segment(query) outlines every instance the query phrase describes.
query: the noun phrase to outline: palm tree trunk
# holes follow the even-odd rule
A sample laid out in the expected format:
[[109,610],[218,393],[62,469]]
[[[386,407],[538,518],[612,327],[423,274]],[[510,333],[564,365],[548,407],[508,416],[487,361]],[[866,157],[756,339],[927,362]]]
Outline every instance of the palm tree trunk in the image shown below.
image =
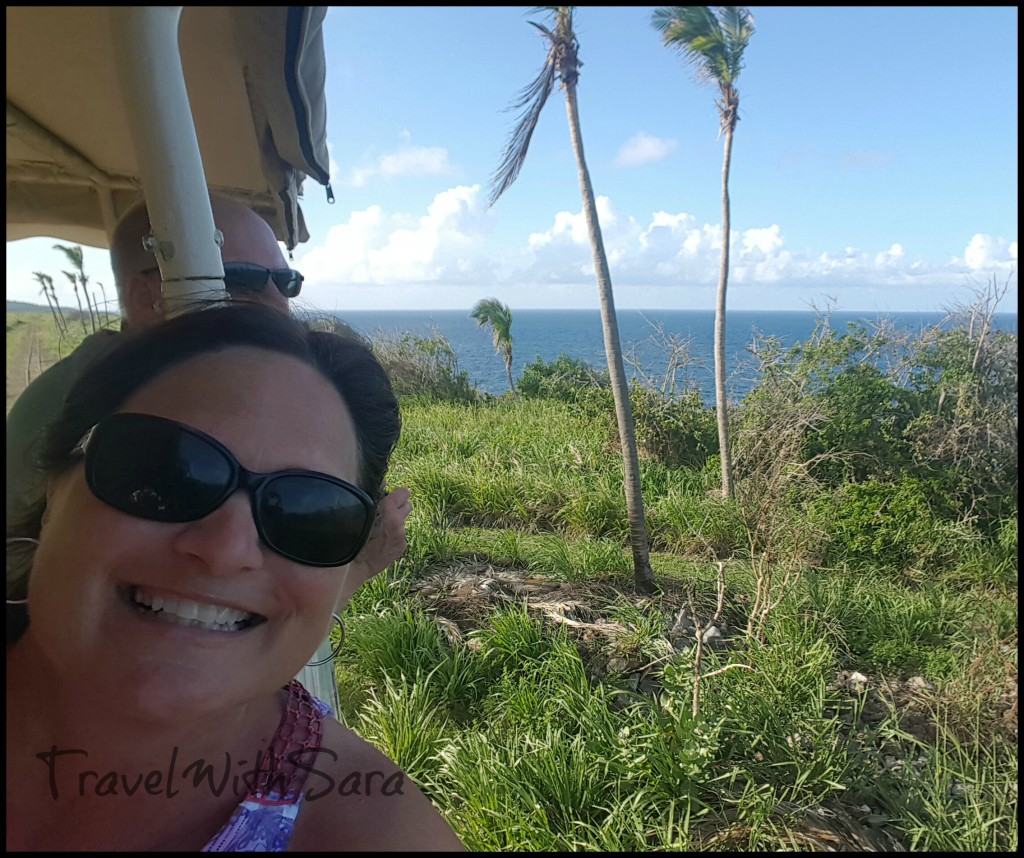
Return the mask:
[[82,310],[82,306],[81,299],[78,288],[77,281],[73,279],[72,283],[79,311],[79,316],[84,332],[88,335],[88,329],[85,320],[85,315]]
[[34,272],[34,278],[41,286],[41,291],[44,295],[51,312],[56,329],[60,332],[60,327],[58,323],[57,313],[49,294],[45,277],[41,272]]
[[84,276],[79,278],[81,285],[89,315],[90,325],[93,333],[95,333],[97,328],[98,308],[94,311],[93,302],[88,292],[86,279]]
[[505,363],[508,382],[509,384],[510,392],[515,396],[515,388],[511,372],[512,358],[510,354],[505,356]]
[[49,292],[44,282],[42,289],[44,295],[50,308],[55,327],[59,333],[62,332],[61,326],[58,318],[57,311],[52,302]]
[[634,580],[637,591],[650,594],[656,587],[650,560],[634,424],[620,343],[611,281],[590,178],[585,159],[574,85],[565,85],[566,102],[571,138],[576,158],[584,210],[597,274],[604,338],[624,465],[624,484],[634,565]]
[[728,420],[728,406],[726,392],[726,297],[729,266],[730,232],[730,207],[728,189],[728,182],[733,134],[732,128],[728,127],[726,131],[722,178],[723,231],[720,273],[717,294],[714,340],[716,405],[721,464],[722,497],[728,499],[733,496],[732,464],[729,443]]
[[62,334],[67,334],[68,328],[66,320],[64,317],[56,295],[55,288],[52,279],[47,282],[49,293],[52,297],[53,303],[56,308],[56,312],[59,317],[60,321],[59,329]]

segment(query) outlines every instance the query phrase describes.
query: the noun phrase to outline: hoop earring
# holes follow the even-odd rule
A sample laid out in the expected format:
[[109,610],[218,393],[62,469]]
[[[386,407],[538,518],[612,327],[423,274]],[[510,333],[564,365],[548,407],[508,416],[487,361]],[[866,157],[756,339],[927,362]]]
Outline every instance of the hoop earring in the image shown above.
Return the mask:
[[[11,537],[6,539],[6,546],[8,551],[12,543],[31,543],[37,548],[39,544],[39,540],[33,538],[23,537]],[[28,598],[15,600],[7,599],[5,604],[15,606],[28,604]]]
[[307,662],[307,667],[315,667],[332,661],[340,652],[344,644],[346,632],[344,623],[341,617],[336,613],[332,613],[333,620],[337,622],[341,630],[341,635],[338,643],[327,657],[314,661]]

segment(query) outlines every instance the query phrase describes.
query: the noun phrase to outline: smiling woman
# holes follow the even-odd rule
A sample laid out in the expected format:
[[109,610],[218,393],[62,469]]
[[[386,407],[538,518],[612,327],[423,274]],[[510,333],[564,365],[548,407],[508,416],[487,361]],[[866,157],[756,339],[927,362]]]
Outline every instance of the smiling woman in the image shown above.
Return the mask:
[[[368,541],[401,420],[387,377],[363,341],[318,331],[261,306],[236,305],[193,312],[130,339],[89,368],[72,390],[48,435],[41,463],[48,476],[46,502],[27,519],[9,527],[8,601],[7,842],[8,849],[185,850],[460,849],[460,844],[436,810],[396,766],[345,728],[292,677],[310,659],[344,601],[366,576],[357,560]],[[31,549],[11,580],[11,547]],[[351,784],[353,775],[379,789],[328,789],[324,784]]]

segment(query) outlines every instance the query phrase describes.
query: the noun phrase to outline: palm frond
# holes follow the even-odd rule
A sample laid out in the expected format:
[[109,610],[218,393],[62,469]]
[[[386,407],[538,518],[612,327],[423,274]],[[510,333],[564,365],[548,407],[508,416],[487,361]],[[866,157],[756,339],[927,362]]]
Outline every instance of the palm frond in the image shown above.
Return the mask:
[[492,176],[488,207],[493,206],[504,192],[514,183],[524,163],[533,134],[537,126],[541,112],[553,88],[556,74],[556,56],[553,34],[541,25],[531,22],[553,42],[545,64],[532,83],[523,89],[508,110],[525,109],[515,126],[504,150],[498,167]]
[[512,314],[510,308],[494,297],[480,300],[474,307],[470,316],[477,322],[478,327],[489,326],[492,330],[492,340],[496,352],[501,353],[505,351],[510,353],[512,342],[511,330]]
[[[549,42],[549,50],[545,64],[534,81],[522,90],[508,110],[523,110],[502,154],[499,165],[492,175],[488,207],[493,206],[504,192],[514,183],[525,161],[533,134],[539,121],[539,117],[553,88],[556,77],[566,69],[559,69],[560,60],[565,67],[565,57],[568,52],[575,58],[576,42],[572,24],[575,6],[536,6],[528,8],[530,13],[548,15],[552,20],[553,29],[535,21],[529,21]],[[570,63],[575,68],[579,63]],[[568,44],[570,51],[565,50]]]
[[[687,62],[693,66],[699,82],[730,86],[734,79],[732,71],[733,51],[722,23],[709,6],[675,6],[658,8],[652,15],[652,26],[662,34],[662,42],[666,47],[678,50]],[[716,7],[734,9],[738,7]],[[739,52],[742,57],[742,47]]]
[[725,41],[731,82],[735,82],[743,68],[743,55],[755,31],[754,19],[746,7],[727,7],[720,7],[719,18]]
[[59,244],[54,244],[53,248],[64,253],[71,264],[80,272],[83,268],[84,261],[82,247],[78,245],[71,246],[67,246]]

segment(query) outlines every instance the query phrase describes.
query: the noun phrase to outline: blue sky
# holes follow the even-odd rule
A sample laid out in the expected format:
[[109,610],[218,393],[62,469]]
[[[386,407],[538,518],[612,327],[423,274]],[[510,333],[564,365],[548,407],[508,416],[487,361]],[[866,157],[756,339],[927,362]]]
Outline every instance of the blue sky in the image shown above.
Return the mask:
[[[1017,9],[1013,7],[752,7],[756,28],[739,81],[741,120],[736,130],[730,180],[732,232],[728,307],[745,310],[803,309],[833,301],[840,310],[940,310],[970,295],[971,286],[1015,276],[1001,310],[1016,311],[1017,221]],[[486,207],[488,184],[516,115],[504,110],[542,67],[547,47],[524,7],[331,7],[326,20],[328,125],[335,203],[328,206],[323,189],[308,181],[303,206],[313,239],[295,251],[295,266],[306,275],[303,302],[318,309],[461,309],[491,295],[515,308],[599,306],[563,95],[556,89],[545,108],[521,176],[491,210]],[[580,7],[575,16],[583,66],[578,91],[582,131],[618,308],[713,309],[720,255],[722,149],[713,87],[698,84],[680,55],[664,48],[650,22],[653,7]],[[31,270],[58,272],[63,262],[49,239],[8,243],[8,298],[39,301]],[[111,283],[104,252],[87,250],[86,265],[94,279]]]

